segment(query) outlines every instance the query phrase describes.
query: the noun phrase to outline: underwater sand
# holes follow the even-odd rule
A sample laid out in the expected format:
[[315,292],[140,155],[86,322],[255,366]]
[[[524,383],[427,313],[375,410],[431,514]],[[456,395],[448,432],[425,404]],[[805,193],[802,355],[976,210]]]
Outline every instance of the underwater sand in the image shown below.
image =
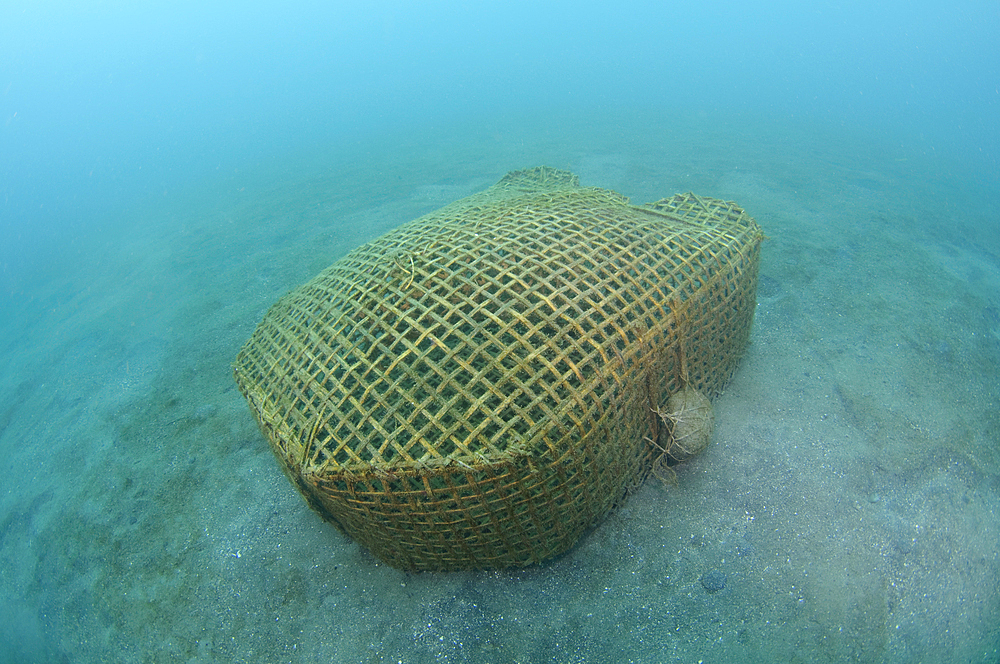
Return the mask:
[[[734,662],[996,662],[1000,657],[1000,256],[999,193],[920,144],[894,145],[845,129],[744,119],[658,116],[547,118],[411,131],[236,173],[133,206],[104,233],[53,246],[48,268],[3,276],[0,339],[0,548],[0,662]],[[271,303],[352,248],[412,218],[491,185],[508,171],[542,164],[573,170],[584,184],[615,189],[642,204],[683,190],[738,202],[766,232],[752,344],[733,382],[716,404],[716,434],[704,454],[676,467],[676,486],[650,481],[568,553],[541,566],[497,572],[409,574],[385,566],[311,512],[281,472],[232,379],[230,363]]]

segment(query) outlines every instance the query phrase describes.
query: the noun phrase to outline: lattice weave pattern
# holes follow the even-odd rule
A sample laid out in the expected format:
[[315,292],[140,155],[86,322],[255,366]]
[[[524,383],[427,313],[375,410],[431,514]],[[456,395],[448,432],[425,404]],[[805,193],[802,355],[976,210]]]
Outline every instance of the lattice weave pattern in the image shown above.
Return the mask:
[[613,191],[579,187],[572,173],[540,168],[509,174],[495,186],[407,224],[355,250],[273,305],[233,363],[236,381],[281,464],[313,508],[392,565],[415,570],[501,567],[534,563],[564,551],[647,476],[655,453],[645,438],[657,435],[653,409],[682,385],[682,363],[691,385],[713,397],[727,384],[748,341],[754,311],[761,231],[737,205],[686,193],[638,208]]

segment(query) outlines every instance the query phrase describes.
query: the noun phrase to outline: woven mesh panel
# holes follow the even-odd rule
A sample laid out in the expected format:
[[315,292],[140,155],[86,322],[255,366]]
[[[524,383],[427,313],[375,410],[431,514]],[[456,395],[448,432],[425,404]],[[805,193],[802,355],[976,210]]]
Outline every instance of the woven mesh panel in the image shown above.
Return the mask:
[[542,167],[509,174],[495,186],[404,225],[356,249],[273,305],[233,364],[235,379],[284,469],[313,508],[392,565],[414,570],[506,567],[534,563],[563,552],[645,478],[657,453],[645,438],[657,438],[657,419],[651,411],[682,385],[682,357],[690,385],[715,397],[730,379],[750,337],[762,232],[737,205],[685,193],[639,208],[615,192],[579,186],[573,174]]

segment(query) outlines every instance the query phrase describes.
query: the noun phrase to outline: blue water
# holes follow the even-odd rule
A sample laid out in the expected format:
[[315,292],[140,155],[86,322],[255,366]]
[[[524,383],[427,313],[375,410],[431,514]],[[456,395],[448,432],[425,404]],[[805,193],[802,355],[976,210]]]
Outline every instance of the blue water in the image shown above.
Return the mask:
[[[103,661],[225,662],[1000,661],[1000,110],[1000,10],[995,3],[624,3],[595,6],[560,3],[76,3],[11,1],[0,7],[0,350],[0,662]],[[543,164],[575,171],[584,184],[614,189],[642,204],[683,190],[738,202],[766,232],[753,340],[733,383],[716,404],[716,436],[706,453],[678,467],[676,486],[650,482],[567,554],[542,566],[504,572],[410,575],[386,567],[312,514],[279,469],[232,380],[229,364],[270,304],[358,244],[497,181],[507,171]]]

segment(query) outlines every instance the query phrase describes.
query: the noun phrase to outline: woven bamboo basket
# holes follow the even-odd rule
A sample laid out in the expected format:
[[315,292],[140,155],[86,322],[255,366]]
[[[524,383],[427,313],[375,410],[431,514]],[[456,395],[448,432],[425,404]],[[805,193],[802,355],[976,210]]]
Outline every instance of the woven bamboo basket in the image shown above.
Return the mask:
[[613,191],[580,187],[574,174],[544,167],[507,174],[497,185],[404,225],[356,249],[274,304],[239,353],[233,367],[237,384],[283,468],[313,509],[388,563],[409,570],[493,568],[536,563],[565,551],[645,479],[666,448],[659,406],[685,385],[714,398],[729,381],[748,342],[753,317],[762,232],[754,220],[734,204],[687,193],[639,207]]

